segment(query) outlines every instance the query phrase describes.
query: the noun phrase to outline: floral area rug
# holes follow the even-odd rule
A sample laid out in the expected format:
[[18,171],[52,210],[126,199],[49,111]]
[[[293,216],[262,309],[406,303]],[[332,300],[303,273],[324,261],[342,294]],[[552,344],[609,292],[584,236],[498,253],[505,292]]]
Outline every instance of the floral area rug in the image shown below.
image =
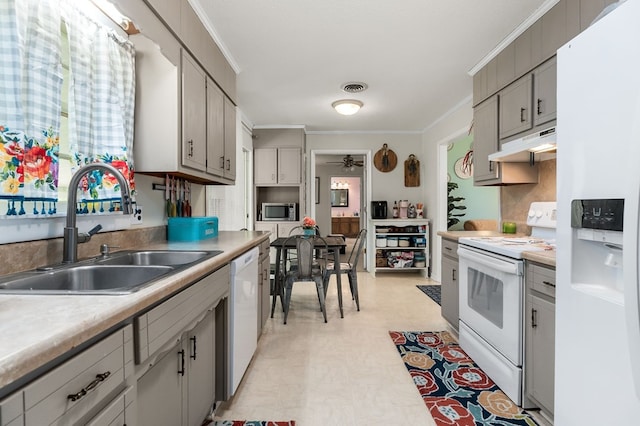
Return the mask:
[[217,420],[209,424],[215,426],[295,426],[295,421],[255,421],[233,420]]
[[439,305],[441,305],[441,286],[439,285],[417,285],[418,290],[419,289],[433,300]]
[[389,331],[390,335],[425,403],[437,425],[473,426],[478,425],[492,426],[521,425],[533,426],[538,424],[530,416],[508,398],[459,346],[448,332],[407,332]]

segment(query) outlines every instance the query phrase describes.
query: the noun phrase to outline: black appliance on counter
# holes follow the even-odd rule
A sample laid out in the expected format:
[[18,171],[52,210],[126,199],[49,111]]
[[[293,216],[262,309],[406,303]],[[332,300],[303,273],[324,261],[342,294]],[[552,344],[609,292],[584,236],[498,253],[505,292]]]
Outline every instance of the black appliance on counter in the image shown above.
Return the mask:
[[385,201],[372,201],[371,204],[371,218],[374,219],[386,219],[387,217],[387,202]]

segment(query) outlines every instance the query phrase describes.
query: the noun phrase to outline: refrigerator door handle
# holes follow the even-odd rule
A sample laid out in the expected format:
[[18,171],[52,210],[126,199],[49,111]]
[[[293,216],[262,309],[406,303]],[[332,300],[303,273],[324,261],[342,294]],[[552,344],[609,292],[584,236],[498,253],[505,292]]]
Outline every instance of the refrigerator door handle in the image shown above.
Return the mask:
[[[624,233],[629,233],[633,241],[624,243],[623,258],[624,302],[627,327],[627,338],[629,349],[630,359],[635,360],[640,359],[640,302],[639,298],[640,284],[638,264],[640,260],[640,254],[639,250],[640,242],[640,219],[638,215],[640,211],[640,188],[638,188],[638,196],[632,204],[629,199],[625,200],[625,209],[630,208],[625,212],[627,217],[633,217],[634,221],[628,220],[625,224],[625,228]],[[636,393],[636,397],[640,400],[640,363],[636,362],[631,362],[632,376]],[[636,113],[640,113],[640,98],[637,103]]]

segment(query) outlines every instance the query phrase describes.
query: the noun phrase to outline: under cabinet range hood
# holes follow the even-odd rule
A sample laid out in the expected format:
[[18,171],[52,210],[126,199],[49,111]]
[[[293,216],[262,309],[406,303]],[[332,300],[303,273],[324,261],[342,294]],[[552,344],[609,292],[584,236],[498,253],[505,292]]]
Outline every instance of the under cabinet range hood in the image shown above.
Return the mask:
[[501,144],[501,150],[488,156],[489,161],[504,162],[528,162],[533,164],[536,161],[542,161],[554,158],[556,157],[556,128],[552,127],[512,141]]

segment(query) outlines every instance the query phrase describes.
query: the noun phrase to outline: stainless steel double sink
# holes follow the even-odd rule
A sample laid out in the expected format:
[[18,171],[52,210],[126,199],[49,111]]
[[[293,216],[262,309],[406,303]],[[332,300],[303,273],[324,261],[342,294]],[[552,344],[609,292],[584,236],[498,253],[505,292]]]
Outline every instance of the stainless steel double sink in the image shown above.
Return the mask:
[[157,280],[164,278],[222,253],[220,250],[206,251],[143,250],[139,251],[122,251],[70,264],[62,264],[8,275],[0,276],[0,294],[67,295],[75,294],[102,295],[115,295],[130,294],[152,284]]

